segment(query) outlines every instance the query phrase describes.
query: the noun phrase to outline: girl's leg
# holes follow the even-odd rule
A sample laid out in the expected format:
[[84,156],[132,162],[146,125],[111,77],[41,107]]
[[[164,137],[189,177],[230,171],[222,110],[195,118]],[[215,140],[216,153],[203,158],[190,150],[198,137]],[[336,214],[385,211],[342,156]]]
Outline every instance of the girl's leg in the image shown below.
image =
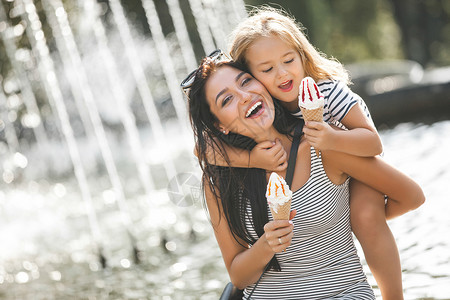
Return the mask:
[[395,299],[396,300],[403,299],[401,266],[399,254],[395,240],[386,222],[384,195],[364,184],[352,178],[350,188],[350,209],[352,230],[358,239],[362,247],[368,265],[377,282],[381,292],[383,300]]

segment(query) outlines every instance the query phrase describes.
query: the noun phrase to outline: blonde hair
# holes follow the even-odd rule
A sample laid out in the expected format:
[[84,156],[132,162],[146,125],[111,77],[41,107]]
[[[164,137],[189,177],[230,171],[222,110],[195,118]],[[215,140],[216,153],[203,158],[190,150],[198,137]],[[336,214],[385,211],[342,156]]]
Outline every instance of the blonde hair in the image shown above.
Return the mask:
[[326,55],[318,51],[308,40],[303,31],[302,25],[296,22],[295,19],[282,10],[273,8],[268,6],[262,6],[253,9],[249,14],[249,17],[240,23],[231,34],[229,52],[233,59],[247,66],[248,62],[246,58],[246,53],[252,43],[260,38],[274,36],[278,37],[298,51],[302,60],[303,67],[305,71],[305,75],[311,77],[316,81],[323,79],[333,79],[342,81],[348,85],[350,82],[348,73],[340,62],[333,58],[329,59]]

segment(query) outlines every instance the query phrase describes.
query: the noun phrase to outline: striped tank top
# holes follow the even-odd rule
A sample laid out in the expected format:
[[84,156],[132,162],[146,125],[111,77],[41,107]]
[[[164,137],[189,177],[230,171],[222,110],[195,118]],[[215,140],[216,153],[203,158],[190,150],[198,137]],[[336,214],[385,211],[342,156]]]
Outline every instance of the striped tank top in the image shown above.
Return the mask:
[[[321,157],[317,158],[314,150],[311,146],[311,167],[310,176],[306,183],[298,190],[293,192],[292,203],[292,209],[296,209],[297,213],[293,220],[294,224],[294,235],[291,244],[284,253],[275,254],[281,266],[281,272],[270,270],[265,272],[254,292],[251,299],[366,299],[376,299],[363,271],[352,237],[350,224],[349,195],[349,177],[343,184],[337,185],[331,182],[326,174],[322,164]],[[258,238],[251,224],[251,208],[248,207],[246,226],[254,237]],[[250,285],[244,291],[244,296],[247,297],[254,285]],[[268,207],[269,219],[273,219]]]

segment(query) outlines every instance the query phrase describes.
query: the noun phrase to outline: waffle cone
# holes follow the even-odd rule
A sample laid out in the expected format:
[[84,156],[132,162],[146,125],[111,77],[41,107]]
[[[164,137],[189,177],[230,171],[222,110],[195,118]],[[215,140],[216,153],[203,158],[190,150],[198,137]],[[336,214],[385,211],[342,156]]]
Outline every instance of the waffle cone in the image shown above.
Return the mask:
[[[323,107],[321,107],[314,109],[306,109],[302,107],[300,107],[303,117],[305,121],[314,121],[323,122]],[[315,148],[316,156],[319,157],[319,149]]]
[[278,212],[276,212],[271,208],[273,207],[269,206],[274,220],[289,220],[291,207],[291,201],[293,200],[290,200],[283,205],[278,207]]

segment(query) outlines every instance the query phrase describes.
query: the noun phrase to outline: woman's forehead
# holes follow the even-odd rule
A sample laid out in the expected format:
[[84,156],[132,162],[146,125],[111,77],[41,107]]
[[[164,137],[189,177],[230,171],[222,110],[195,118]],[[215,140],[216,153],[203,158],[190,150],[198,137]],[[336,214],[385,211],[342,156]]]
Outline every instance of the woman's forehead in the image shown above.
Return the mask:
[[223,65],[219,67],[210,75],[210,81],[214,77],[218,80],[234,80],[237,75],[244,72],[232,66],[224,65]]
[[209,100],[212,97],[215,99],[218,94],[225,89],[231,88],[237,84],[237,80],[244,74],[248,74],[246,72],[230,66],[221,66],[212,72],[205,86],[206,91],[206,95]]

